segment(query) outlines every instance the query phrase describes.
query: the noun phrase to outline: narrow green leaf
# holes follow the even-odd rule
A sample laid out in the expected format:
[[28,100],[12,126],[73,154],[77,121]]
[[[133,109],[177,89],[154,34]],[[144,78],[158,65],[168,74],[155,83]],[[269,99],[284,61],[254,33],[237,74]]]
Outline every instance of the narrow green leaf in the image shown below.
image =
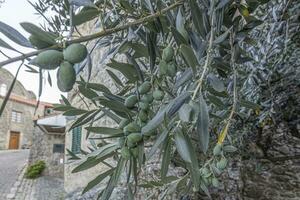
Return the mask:
[[101,110],[93,110],[91,111],[90,111],[86,113],[81,116],[73,123],[68,131],[72,130],[73,128],[78,127],[87,123],[94,119],[95,117]]
[[179,8],[178,11],[176,19],[176,28],[181,35],[186,39],[184,40],[188,40],[188,34],[184,26],[185,22],[185,19],[183,15],[182,16],[181,8]]
[[97,6],[90,0],[69,0],[69,3],[72,5],[80,6],[89,7],[97,8]]
[[223,147],[223,151],[226,152],[232,153],[233,152],[237,151],[237,148],[231,145],[227,145]]
[[132,83],[138,80],[137,72],[134,66],[132,65],[131,64],[118,62],[112,59],[111,62],[106,65],[112,68],[121,72],[128,80],[128,81]]
[[182,120],[184,122],[189,122],[191,117],[192,109],[192,107],[188,104],[183,104],[181,108],[180,107],[178,114],[179,112],[179,116],[180,120]]
[[109,75],[113,80],[116,84],[123,87],[124,86],[122,82],[118,77],[117,75],[116,75],[111,71],[107,69],[106,70]]
[[74,160],[80,160],[80,157],[76,156],[76,154],[75,154],[71,151],[68,149],[66,149],[68,153],[69,157],[70,156],[72,157],[67,159],[71,160],[69,159]]
[[83,190],[82,193],[83,194],[87,192],[91,189],[93,188],[100,183],[108,176],[109,176],[114,172],[115,168],[113,168],[97,176],[96,178],[89,182]]
[[200,147],[203,152],[206,153],[208,149],[210,135],[209,134],[209,117],[207,105],[201,94],[199,102],[199,112],[197,122],[197,132],[199,139]]
[[78,88],[81,94],[87,98],[89,99],[93,99],[97,97],[98,97],[97,93],[94,91],[84,86],[80,85],[79,84]]
[[7,93],[1,105],[0,110],[0,118],[3,113],[6,105],[12,92],[12,91],[17,80],[17,77],[22,66],[23,65],[20,65],[13,80]]
[[47,32],[43,30],[39,27],[31,23],[27,22],[22,22],[20,24],[24,30],[25,30],[29,33],[33,35],[39,37],[37,38],[43,41],[53,45],[56,44],[55,38],[56,40],[57,35],[53,34],[54,33]]
[[77,109],[70,109],[72,110],[68,110],[62,114],[65,116],[74,116],[81,115],[88,112],[87,110]]
[[161,171],[161,179],[164,180],[165,180],[168,172],[169,165],[171,161],[172,149],[172,141],[169,137],[168,139],[165,145],[164,144],[164,149],[162,158]]
[[193,24],[198,33],[200,34],[203,39],[206,39],[206,34],[205,29],[203,23],[203,19],[202,14],[204,11],[200,9],[197,3],[198,2],[194,0],[190,0],[189,3],[190,3],[191,13]]
[[240,99],[240,101],[239,101],[241,106],[244,107],[251,109],[257,110],[255,109],[260,109],[260,105],[253,102],[248,101],[246,100]]
[[120,129],[105,127],[86,127],[85,129],[91,132],[101,134],[110,135],[121,134],[124,132],[122,131],[124,130]]
[[190,93],[188,92],[184,92],[184,93],[180,95],[174,99],[170,101],[168,105],[165,106],[160,108],[160,109],[154,117],[142,128],[142,132],[143,134],[148,133],[156,129],[163,121],[166,115],[169,118],[173,117],[184,103],[190,98]]
[[174,135],[176,146],[178,152],[182,159],[186,162],[191,163],[192,161],[191,155],[190,153],[188,144],[184,135],[181,130],[177,129],[175,134]]
[[208,80],[210,84],[213,88],[215,90],[218,92],[223,92],[225,89],[224,83],[217,77],[215,75],[211,74],[208,75]]
[[11,50],[15,51],[17,50],[12,47],[10,45],[0,38],[0,46]]
[[2,33],[11,40],[16,43],[22,46],[26,47],[33,48],[29,41],[20,33],[15,29],[8,25],[0,21],[0,32]]
[[156,33],[154,31],[150,31],[150,34],[148,31],[146,34],[146,39],[147,45],[149,56],[150,66],[150,70],[153,71],[155,63],[156,57],[155,44],[156,46]]
[[230,29],[229,29],[215,39],[213,43],[215,44],[219,44],[223,42],[224,40],[225,42],[225,40],[229,35]]
[[64,95],[61,95],[62,100],[64,101],[65,105],[71,106],[71,104],[68,100]]
[[89,83],[81,81],[78,81],[77,83],[85,86],[90,89],[96,90],[96,91],[108,93],[110,94],[111,92],[105,85],[98,83]]
[[219,2],[216,7],[216,9],[220,9],[227,5],[228,3],[232,1],[233,0],[223,0],[219,1]]
[[[78,14],[74,15],[73,18],[72,24],[73,26],[77,26],[89,21],[99,16],[100,12],[101,11],[95,8],[88,8],[90,9],[85,9],[81,10]],[[70,24],[69,20],[65,23],[68,25]]]
[[177,28],[171,27],[171,31],[178,46],[180,46],[182,44],[188,44],[188,43],[185,39],[176,29]]
[[71,106],[69,106],[58,104],[59,105],[55,105],[54,110],[59,111],[65,111],[63,112],[70,110],[77,109]]
[[107,185],[107,186],[103,192],[100,199],[103,200],[109,200],[110,197],[113,191],[117,184],[123,170],[125,165],[125,160],[121,158],[120,160],[119,158],[118,164],[112,176]]
[[158,149],[159,149],[160,145],[164,143],[168,135],[168,131],[166,130],[162,132],[156,140],[152,147],[150,151],[147,155],[147,160],[149,160],[155,153]]
[[108,158],[113,156],[114,154],[112,153],[110,154],[109,154],[99,158],[95,157],[89,157],[83,162],[76,167],[72,170],[72,173],[78,173],[78,172],[86,170],[91,168],[97,165],[104,160]]
[[192,68],[194,73],[196,73],[196,68],[199,64],[192,48],[187,45],[183,44],[180,46],[180,50],[183,56],[185,61],[188,65],[188,66]]

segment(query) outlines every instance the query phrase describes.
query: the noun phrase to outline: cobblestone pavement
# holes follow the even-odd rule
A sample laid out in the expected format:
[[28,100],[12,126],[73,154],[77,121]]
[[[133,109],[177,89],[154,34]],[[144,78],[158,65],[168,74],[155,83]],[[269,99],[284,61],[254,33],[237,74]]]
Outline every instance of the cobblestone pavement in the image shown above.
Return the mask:
[[34,180],[28,179],[22,179],[21,185],[18,189],[15,197],[14,200],[63,200],[64,198],[63,180],[58,178],[44,176]]
[[0,198],[1,200],[5,200],[6,199],[6,195],[9,194],[12,187],[17,180],[20,173],[20,172],[27,162],[27,161],[29,154],[29,150],[2,150],[4,151],[0,151]]

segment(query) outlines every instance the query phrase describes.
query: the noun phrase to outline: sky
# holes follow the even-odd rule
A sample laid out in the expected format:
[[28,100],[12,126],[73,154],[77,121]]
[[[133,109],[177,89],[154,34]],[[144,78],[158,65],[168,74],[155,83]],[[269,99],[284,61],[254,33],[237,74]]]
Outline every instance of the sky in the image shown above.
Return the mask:
[[[43,22],[42,18],[38,15],[34,14],[36,13],[33,7],[25,0],[7,0],[0,6],[0,21],[5,23],[11,26],[16,29],[27,38],[29,37],[29,34],[25,32],[19,24],[21,22],[25,22],[25,21],[33,23],[37,25]],[[56,85],[56,70],[52,70],[54,71],[50,71],[52,82],[52,88],[49,84],[47,80],[47,73],[45,73],[45,78],[43,82],[43,92],[40,100],[53,103],[58,103],[60,98],[61,93]],[[39,85],[39,75],[35,73],[29,73],[24,70],[27,68],[23,66],[20,71],[17,79],[23,84],[26,89],[34,92],[38,97]],[[12,42],[0,33],[0,38],[2,39],[20,51],[26,53],[33,51],[35,49],[24,48]],[[21,62],[16,62],[5,66],[4,68],[10,71],[14,76],[20,63]],[[7,55],[11,57],[18,56],[19,54],[9,50],[5,50],[1,48]],[[0,53],[0,62],[7,59]],[[35,2],[35,0],[30,1]]]

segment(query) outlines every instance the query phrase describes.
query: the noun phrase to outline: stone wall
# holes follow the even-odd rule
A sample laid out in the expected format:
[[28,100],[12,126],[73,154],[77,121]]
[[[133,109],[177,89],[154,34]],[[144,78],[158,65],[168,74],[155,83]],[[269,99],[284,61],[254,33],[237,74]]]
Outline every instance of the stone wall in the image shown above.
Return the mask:
[[[33,121],[35,109],[35,105],[21,103],[21,102],[9,100],[1,117],[0,118],[0,149],[8,149],[9,143],[10,131],[20,132],[20,141],[19,148],[28,148],[32,145],[32,141],[33,125],[34,127]],[[22,99],[35,101],[35,95],[31,91],[27,91],[21,83],[17,81],[14,88],[12,92],[13,95],[17,95]],[[0,67],[0,84],[6,84],[8,89],[13,80],[14,76],[8,71]],[[12,111],[22,112],[22,118],[20,123],[12,122]],[[41,116],[44,115],[44,106],[40,105],[36,113]],[[0,105],[3,101],[4,97],[0,96]]]
[[[18,81],[17,80],[13,89],[12,93],[16,94],[20,96],[22,96],[29,99],[36,99],[36,98],[33,92],[29,91],[26,90],[22,84]],[[8,90],[14,78],[14,75],[13,75],[7,70],[3,68],[0,68],[0,85],[2,84],[6,84],[7,86],[7,90]]]
[[65,138],[64,134],[60,133],[45,133],[39,126],[35,126],[34,129],[33,133],[34,141],[32,146],[31,147],[30,151],[29,162],[28,160],[29,165],[32,164],[37,161],[42,160],[46,163],[46,167],[43,173],[43,175],[52,176],[62,178],[64,177],[64,153],[53,153],[53,145],[56,144],[64,144],[65,140]]
[[[31,146],[32,142],[33,122],[34,110],[35,110],[34,106],[27,106],[23,104],[11,101],[8,101],[4,112],[0,119],[0,149],[8,149],[10,135],[10,131],[20,132],[20,141],[19,148],[28,148]],[[17,111],[22,113],[22,118],[20,123],[12,122],[12,110]],[[2,99],[0,99],[0,102],[2,102]]]

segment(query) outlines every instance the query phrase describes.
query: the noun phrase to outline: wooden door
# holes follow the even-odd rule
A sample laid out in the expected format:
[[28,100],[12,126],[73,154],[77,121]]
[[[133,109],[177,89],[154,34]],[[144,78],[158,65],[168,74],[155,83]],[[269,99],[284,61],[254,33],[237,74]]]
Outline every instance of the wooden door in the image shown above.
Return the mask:
[[19,149],[19,147],[20,133],[18,132],[10,132],[9,148],[10,149]]

